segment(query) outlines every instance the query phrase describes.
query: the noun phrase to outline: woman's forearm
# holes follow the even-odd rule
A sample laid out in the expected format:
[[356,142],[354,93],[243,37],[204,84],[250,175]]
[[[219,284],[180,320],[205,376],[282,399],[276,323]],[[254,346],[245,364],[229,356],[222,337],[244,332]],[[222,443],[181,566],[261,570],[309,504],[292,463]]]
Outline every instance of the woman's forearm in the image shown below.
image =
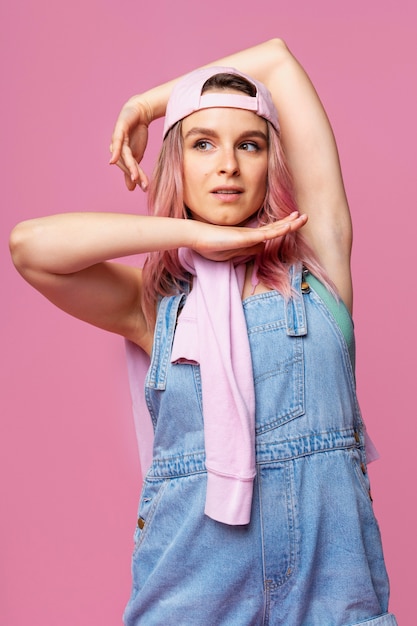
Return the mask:
[[[270,84],[277,62],[282,58],[290,54],[283,41],[279,39],[273,39],[258,45],[213,61],[202,67],[207,67],[219,65],[235,67],[241,71],[250,75],[263,82],[270,88]],[[130,101],[132,105],[143,104],[147,123],[164,116],[168,100],[175,83],[183,77],[179,76],[171,80],[152,88],[140,94],[134,96],[126,103],[127,105]]]
[[22,275],[36,273],[63,275],[76,273],[105,261],[137,254],[188,247],[216,260],[231,258],[256,246],[263,246],[264,241],[280,237],[290,230],[296,230],[305,224],[306,218],[295,213],[280,221],[258,228],[219,226],[206,223],[200,221],[126,214],[96,213],[67,213],[29,220],[18,224],[12,232],[10,239],[10,247],[14,263]]
[[186,220],[178,220],[167,218],[149,217],[126,214],[98,213],[67,213],[28,220],[17,225],[12,232],[10,239],[10,247],[14,263],[22,273],[29,268],[57,274],[70,274],[104,261],[142,253],[174,248],[189,244],[192,229]]

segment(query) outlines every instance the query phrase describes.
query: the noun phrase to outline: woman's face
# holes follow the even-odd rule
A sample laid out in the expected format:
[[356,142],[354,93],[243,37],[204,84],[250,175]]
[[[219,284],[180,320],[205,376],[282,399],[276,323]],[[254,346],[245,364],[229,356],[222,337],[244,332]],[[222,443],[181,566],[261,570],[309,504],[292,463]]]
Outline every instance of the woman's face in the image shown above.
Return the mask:
[[182,123],[184,182],[184,202],[194,219],[220,225],[238,225],[243,224],[258,211],[264,202],[267,184],[268,150],[267,125],[263,119],[251,111],[231,108],[211,108],[198,111],[185,118]]

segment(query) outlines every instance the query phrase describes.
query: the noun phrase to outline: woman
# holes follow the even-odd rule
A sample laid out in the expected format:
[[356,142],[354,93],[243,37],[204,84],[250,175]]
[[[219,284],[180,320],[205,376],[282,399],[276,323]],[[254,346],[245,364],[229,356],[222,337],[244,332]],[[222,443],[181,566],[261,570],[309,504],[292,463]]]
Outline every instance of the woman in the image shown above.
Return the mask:
[[[124,170],[128,189],[149,184],[138,164],[145,146],[147,125],[155,118],[165,115],[164,142],[149,192],[152,217],[113,214],[77,214],[53,216],[21,223],[11,235],[13,260],[24,278],[57,305],[73,315],[121,335],[151,357],[144,393],[154,428],[153,457],[142,491],[133,561],[133,591],[125,613],[125,624],[261,625],[391,625],[397,623],[388,610],[388,585],[377,524],[373,514],[366,468],[364,430],[355,393],[353,369],[352,293],[350,271],[351,224],[334,139],[328,120],[308,77],[281,41],[272,40],[131,99],[122,111],[113,134],[111,160]],[[143,270],[112,263],[109,259],[144,252],[149,253]]]

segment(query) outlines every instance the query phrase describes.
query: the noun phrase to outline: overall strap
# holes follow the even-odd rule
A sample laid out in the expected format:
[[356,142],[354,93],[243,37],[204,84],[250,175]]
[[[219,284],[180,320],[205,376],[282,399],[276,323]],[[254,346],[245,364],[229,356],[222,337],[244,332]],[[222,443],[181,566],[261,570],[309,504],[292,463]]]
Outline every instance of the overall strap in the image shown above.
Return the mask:
[[285,302],[285,312],[287,328],[287,335],[292,336],[303,336],[307,334],[307,322],[303,296],[302,295],[303,269],[301,263],[296,263],[290,267],[290,279],[292,291],[291,298]]
[[168,365],[170,364],[171,350],[177,321],[178,311],[185,296],[184,294],[178,294],[180,295],[163,297],[160,301],[158,307],[158,311],[154,335],[154,342],[151,363],[146,382],[146,386],[154,389],[163,390],[166,388],[166,384]]

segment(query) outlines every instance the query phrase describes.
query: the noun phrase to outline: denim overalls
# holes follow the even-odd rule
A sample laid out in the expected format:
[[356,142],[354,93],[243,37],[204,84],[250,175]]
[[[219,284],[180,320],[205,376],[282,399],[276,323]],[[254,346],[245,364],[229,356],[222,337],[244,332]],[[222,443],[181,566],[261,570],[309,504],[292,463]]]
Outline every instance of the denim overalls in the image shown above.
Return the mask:
[[387,613],[389,591],[378,526],[372,508],[365,462],[363,425],[356,397],[354,377],[346,343],[332,314],[312,289],[301,289],[302,272],[292,269],[292,286],[298,295],[287,301],[276,291],[251,296],[243,301],[251,350],[256,399],[256,446],[257,468],[250,525],[229,527],[203,515],[206,487],[201,380],[198,365],[170,363],[171,346],[184,295],[163,298],[159,306],[153,354],[146,382],[146,399],[155,429],[154,458],[142,491],[133,559],[133,589],[124,617],[126,626],[324,626],[395,626],[395,617]]

